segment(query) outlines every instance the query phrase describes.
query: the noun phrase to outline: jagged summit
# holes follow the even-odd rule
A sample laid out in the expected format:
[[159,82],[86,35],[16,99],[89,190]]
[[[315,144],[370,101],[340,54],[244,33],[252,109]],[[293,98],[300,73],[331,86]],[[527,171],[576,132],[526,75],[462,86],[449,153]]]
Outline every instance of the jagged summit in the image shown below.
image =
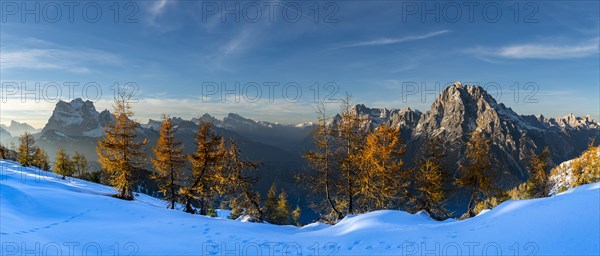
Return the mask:
[[105,110],[99,113],[96,109],[92,101],[88,100],[84,101],[80,98],[76,98],[69,102],[62,101],[62,100],[57,103],[52,115],[43,129],[42,133],[52,130],[58,131],[62,134],[68,136],[78,136],[97,137],[102,136],[103,128],[112,121],[112,116],[108,110]]
[[[427,138],[437,138],[443,141],[450,169],[457,170],[456,164],[463,160],[470,134],[475,130],[483,131],[492,141],[492,151],[498,161],[498,166],[502,166],[502,170],[498,170],[505,178],[502,182],[507,185],[514,185],[527,177],[528,160],[532,151],[538,151],[547,146],[553,149],[553,160],[560,161],[571,158],[582,151],[586,146],[590,137],[600,135],[600,126],[589,117],[578,117],[572,114],[558,118],[546,118],[542,116],[522,116],[503,104],[498,102],[486,90],[479,86],[464,85],[458,82],[443,89],[424,114],[406,107],[401,110],[370,108],[362,104],[353,105],[352,111],[366,118],[370,128],[383,124],[401,128],[401,137],[408,145],[407,159],[418,158],[419,150]],[[339,115],[334,118],[333,126],[340,117]]]

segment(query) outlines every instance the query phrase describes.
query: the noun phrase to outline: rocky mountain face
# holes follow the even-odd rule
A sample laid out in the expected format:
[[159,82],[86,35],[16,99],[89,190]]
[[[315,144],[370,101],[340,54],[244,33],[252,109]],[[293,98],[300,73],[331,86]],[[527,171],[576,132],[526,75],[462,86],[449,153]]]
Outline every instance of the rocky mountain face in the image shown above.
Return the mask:
[[532,152],[539,153],[546,145],[552,150],[552,160],[556,163],[572,158],[584,150],[591,137],[600,135],[600,125],[589,117],[577,117],[571,114],[563,117],[555,118],[546,118],[542,116],[521,116],[503,104],[498,102],[482,88],[478,86],[464,86],[458,82],[442,91],[426,113],[422,114],[418,111],[413,111],[407,108],[401,110],[373,109],[368,108],[363,105],[356,105],[353,109],[359,116],[368,117],[368,124],[372,128],[380,124],[386,124],[401,128],[401,134],[404,140],[408,145],[408,150],[405,156],[406,163],[411,164],[412,160],[419,157],[418,149],[429,138],[438,138],[443,141],[450,175],[456,176],[459,164],[464,161],[464,156],[470,135],[475,130],[483,131],[492,141],[492,154],[497,163],[497,175],[502,178],[500,184],[507,187],[513,186],[527,179],[528,175],[528,162]]
[[[407,151],[404,156],[405,164],[409,167],[419,158],[425,141],[436,138],[443,142],[448,179],[459,175],[459,167],[465,160],[465,155],[470,135],[475,130],[483,131],[492,142],[491,148],[498,185],[506,188],[510,188],[528,179],[529,162],[532,152],[539,153],[545,147],[550,147],[552,163],[560,163],[576,156],[585,150],[592,137],[600,137],[600,125],[590,117],[577,117],[571,114],[563,117],[549,118],[542,116],[525,116],[519,115],[503,104],[498,102],[482,88],[478,86],[464,86],[458,82],[443,90],[425,114],[408,108],[399,109],[374,109],[356,104],[351,110],[357,115],[366,119],[365,126],[372,129],[378,125],[384,124],[400,128],[402,140],[407,144]],[[460,212],[464,206],[464,197],[459,192],[452,194],[448,204],[449,209]],[[339,115],[334,118],[333,125],[340,119]]]
[[0,127],[0,143],[6,145],[10,144],[11,143],[13,139],[10,133],[4,129],[5,128]]
[[[362,104],[357,104],[350,109],[350,113],[359,117],[365,122],[362,126],[371,130],[380,125],[385,125],[396,128],[400,128],[400,135],[404,142],[411,140],[413,132],[417,125],[422,115],[421,111],[409,109],[408,107],[400,109],[373,108],[369,108]],[[331,124],[335,126],[341,119],[341,115],[339,114],[333,117]]]
[[30,125],[26,123],[21,123],[14,120],[11,120],[11,122],[9,126],[4,125],[0,123],[0,128],[6,132],[8,132],[12,137],[16,137],[20,136],[23,132],[36,133],[40,131],[40,130],[35,128]]
[[113,121],[112,116],[108,110],[105,110],[99,113],[95,108],[93,102],[87,101],[77,98],[68,103],[61,100],[57,103],[52,115],[43,129],[41,134],[52,132],[66,136],[73,136],[98,137],[102,136],[104,127]]

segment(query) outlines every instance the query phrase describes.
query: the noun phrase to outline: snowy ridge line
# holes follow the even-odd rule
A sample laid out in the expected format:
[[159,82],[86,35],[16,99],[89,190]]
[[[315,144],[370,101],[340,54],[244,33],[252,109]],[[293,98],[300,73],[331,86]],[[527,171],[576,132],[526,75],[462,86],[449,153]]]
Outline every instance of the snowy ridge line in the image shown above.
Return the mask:
[[226,255],[353,255],[420,255],[424,254],[449,255],[488,254],[585,255],[600,255],[600,219],[600,183],[588,184],[548,198],[504,202],[497,207],[468,220],[438,222],[421,213],[414,214],[393,210],[384,210],[346,217],[334,226],[317,223],[307,225],[302,228],[255,223],[246,223],[220,218],[213,218],[166,209],[166,202],[138,192],[134,201],[125,201],[91,192],[114,193],[113,188],[76,179],[63,180],[51,173],[40,173],[39,169],[18,166],[14,161],[0,161],[0,230],[2,238],[1,255],[18,255],[35,250],[38,255],[82,255],[100,252],[104,255]]

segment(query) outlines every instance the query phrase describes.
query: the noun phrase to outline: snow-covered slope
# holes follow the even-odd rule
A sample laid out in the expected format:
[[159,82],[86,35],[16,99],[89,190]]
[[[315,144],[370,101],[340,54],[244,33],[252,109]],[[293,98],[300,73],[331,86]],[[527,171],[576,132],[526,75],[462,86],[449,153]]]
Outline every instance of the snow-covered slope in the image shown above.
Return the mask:
[[[574,173],[573,166],[576,162],[582,162],[582,160],[584,164],[589,164],[588,160],[589,161],[593,161],[594,158],[596,161],[600,161],[600,147],[595,148],[586,150],[582,155],[577,158],[566,161],[553,168],[550,173],[551,174],[549,178],[551,186],[550,191],[550,196],[558,193],[562,190],[571,188],[576,186],[576,178]],[[593,155],[598,156],[590,159],[586,159],[586,155]],[[590,167],[583,167],[584,171],[591,171],[586,169]]]
[[333,226],[316,223],[301,228],[253,223],[246,223],[220,218],[212,218],[165,209],[163,201],[141,194],[133,201],[125,201],[106,196],[114,192],[112,188],[75,179],[61,180],[53,174],[35,169],[20,167],[14,162],[0,161],[0,233],[2,244],[2,255],[20,255],[26,251],[37,255],[79,255],[83,254],[96,255],[101,251],[102,255],[212,255],[289,255],[429,255],[433,254],[494,255],[498,251],[504,254],[567,255],[600,255],[600,183],[583,186],[549,198],[521,201],[509,201],[479,216],[462,221],[437,222],[422,214],[413,215],[399,211],[379,211],[347,218]]

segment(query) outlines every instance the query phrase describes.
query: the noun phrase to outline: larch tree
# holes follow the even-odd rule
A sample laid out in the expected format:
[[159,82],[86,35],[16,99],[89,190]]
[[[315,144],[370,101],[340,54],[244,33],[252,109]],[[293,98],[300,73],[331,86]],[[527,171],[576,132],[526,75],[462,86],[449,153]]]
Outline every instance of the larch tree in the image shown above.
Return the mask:
[[70,158],[63,148],[60,148],[57,153],[55,162],[54,162],[52,171],[57,174],[62,175],[61,179],[65,179],[66,176],[72,176],[76,171],[74,164],[70,159]]
[[267,195],[267,197],[263,205],[263,213],[266,221],[270,223],[276,224],[276,213],[278,200],[277,197],[277,188],[275,184],[273,183],[269,189]]
[[301,226],[300,220],[301,214],[302,213],[301,209],[299,205],[298,204],[294,210],[291,214],[292,214],[292,218],[293,224],[299,227]]
[[361,150],[364,143],[365,132],[361,126],[364,120],[364,119],[358,116],[358,113],[354,113],[351,108],[351,97],[347,94],[346,97],[341,99],[341,117],[336,127],[338,139],[340,140],[341,148],[344,154],[340,162],[342,182],[340,183],[342,193],[344,194],[347,214],[354,214],[354,201],[356,193],[358,172],[359,164],[361,160],[359,156]]
[[158,191],[164,195],[164,199],[169,202],[168,208],[175,209],[175,205],[179,200],[179,194],[178,194],[181,184],[182,175],[181,171],[186,162],[186,158],[182,153],[184,149],[180,142],[175,140],[175,134],[177,129],[173,124],[171,118],[163,114],[161,127],[158,140],[153,150],[155,157],[151,158],[154,168],[157,172],[152,175],[152,178],[158,183]]
[[573,179],[572,186],[578,186],[595,182],[600,181],[600,157],[598,157],[600,154],[600,145],[595,144],[597,138],[593,137],[588,145],[588,149],[583,152],[579,157],[573,160],[571,166]]
[[441,160],[445,156],[442,147],[443,143],[438,139],[427,139],[425,142],[424,152],[421,152],[421,158],[416,162],[415,182],[416,180],[415,188],[416,192],[415,205],[415,209],[420,210],[426,210],[432,218],[439,220],[447,218],[450,214],[443,206],[447,199],[448,192],[445,186],[447,180],[445,174],[446,169]]
[[334,132],[327,122],[328,118],[325,111],[324,105],[322,103],[318,105],[318,124],[313,133],[313,141],[314,145],[312,149],[304,154],[304,157],[310,166],[315,170],[315,174],[308,176],[308,182],[301,181],[309,186],[308,190],[312,191],[320,199],[322,195],[325,199],[325,206],[321,206],[326,208],[326,215],[334,217],[330,221],[334,222],[344,217],[336,202],[336,194],[335,190],[338,186],[338,182],[340,175],[338,161],[339,152],[336,150]]
[[36,149],[34,136],[28,132],[24,132],[19,138],[20,143],[17,151],[18,155],[18,160],[21,165],[25,166],[29,166],[33,165],[34,161],[35,151]]
[[71,161],[74,163],[76,171],[78,175],[78,177],[82,177],[85,172],[87,171],[88,166],[88,162],[85,156],[86,155],[80,154],[80,153],[76,151],[72,157]]
[[388,209],[393,207],[395,202],[401,197],[406,197],[409,180],[406,172],[402,171],[403,162],[401,158],[405,149],[400,137],[400,132],[398,128],[392,128],[386,125],[381,125],[367,135],[366,141],[364,146],[358,154],[359,166],[357,176],[357,209],[364,212],[380,209]]
[[188,157],[192,165],[192,181],[190,185],[181,190],[185,207],[185,211],[189,213],[196,213],[192,203],[194,199],[198,200],[200,204],[200,214],[206,215],[213,201],[215,196],[218,192],[218,176],[225,166],[225,160],[226,152],[224,140],[214,132],[212,123],[208,122],[200,121],[200,127],[195,139],[196,149],[194,153]]
[[492,166],[490,157],[491,142],[482,131],[476,130],[472,134],[467,146],[466,158],[467,162],[466,165],[460,167],[462,174],[455,182],[457,186],[467,189],[469,196],[469,201],[467,207],[466,217],[471,217],[475,215],[474,207],[478,203],[492,196],[497,190],[493,182],[494,178],[491,170]]
[[278,198],[276,208],[274,212],[274,217],[273,219],[275,224],[282,225],[286,225],[290,223],[290,207],[287,199],[287,195],[283,189],[278,196]]
[[50,165],[49,161],[48,156],[45,150],[44,150],[40,147],[35,147],[35,150],[32,165],[37,167],[43,170],[48,170],[50,169]]
[[115,98],[114,109],[114,124],[107,125],[104,130],[104,135],[102,139],[98,140],[98,145],[96,149],[98,156],[99,163],[108,176],[108,182],[118,190],[116,197],[127,200],[134,199],[133,188],[135,181],[134,171],[138,170],[143,164],[145,157],[142,147],[147,143],[145,140],[140,142],[136,141],[137,136],[136,131],[138,123],[131,119],[133,113],[130,103],[131,97],[123,92],[119,92]]
[[530,162],[530,177],[528,181],[527,187],[527,191],[528,197],[532,198],[547,197],[550,191],[550,186],[548,174],[550,162],[550,149],[546,146],[539,155],[534,153],[533,152]]
[[264,221],[264,214],[260,202],[260,195],[255,191],[255,186],[259,179],[260,178],[257,172],[260,162],[246,161],[242,159],[240,149],[232,139],[228,144],[226,155],[227,162],[225,170],[219,174],[219,179],[227,181],[222,183],[220,193],[228,197],[232,202],[236,202],[238,204],[235,208],[244,210],[243,214],[251,216],[257,219],[258,223]]

